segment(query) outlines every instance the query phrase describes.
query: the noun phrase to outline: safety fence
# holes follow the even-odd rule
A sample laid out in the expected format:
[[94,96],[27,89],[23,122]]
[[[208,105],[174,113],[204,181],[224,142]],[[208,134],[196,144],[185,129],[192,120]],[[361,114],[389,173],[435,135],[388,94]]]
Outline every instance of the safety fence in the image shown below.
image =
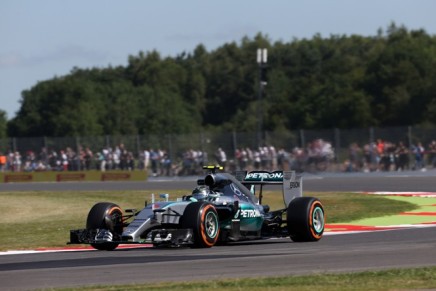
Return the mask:
[[248,169],[267,169],[282,168],[300,171],[361,171],[423,169],[434,167],[436,160],[436,129],[430,128],[408,126],[383,128],[307,130],[284,131],[256,133],[226,132],[222,133],[204,132],[189,134],[159,134],[127,136],[57,137],[8,138],[0,140],[0,166],[2,171],[39,171],[50,170],[61,171],[106,170],[110,169],[121,170],[139,170],[150,169],[153,175],[185,175],[196,174],[196,169],[203,164],[222,163],[230,170],[243,168]]

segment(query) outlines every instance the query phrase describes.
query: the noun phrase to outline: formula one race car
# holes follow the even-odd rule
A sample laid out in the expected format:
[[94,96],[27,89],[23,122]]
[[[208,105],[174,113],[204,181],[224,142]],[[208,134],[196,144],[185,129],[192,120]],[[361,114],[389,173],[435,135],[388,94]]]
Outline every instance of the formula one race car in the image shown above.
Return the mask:
[[[211,247],[218,243],[225,243],[244,240],[288,236],[294,241],[318,241],[323,235],[325,219],[323,206],[318,199],[310,197],[302,197],[302,178],[293,172],[277,171],[273,172],[259,171],[248,172],[240,171],[234,176],[227,173],[216,173],[223,167],[215,166],[207,166],[208,173],[203,179],[199,179],[193,192],[174,201],[153,201],[140,211],[131,209],[124,212],[118,205],[106,202],[97,203],[91,209],[87,218],[86,229],[70,230],[70,244],[89,244],[97,250],[114,250],[120,244],[152,244],[156,246],[178,246],[187,245],[195,247]],[[282,187],[285,208],[271,211],[268,206],[262,204],[262,186],[279,183]],[[168,194],[161,194],[163,198],[168,198]]]

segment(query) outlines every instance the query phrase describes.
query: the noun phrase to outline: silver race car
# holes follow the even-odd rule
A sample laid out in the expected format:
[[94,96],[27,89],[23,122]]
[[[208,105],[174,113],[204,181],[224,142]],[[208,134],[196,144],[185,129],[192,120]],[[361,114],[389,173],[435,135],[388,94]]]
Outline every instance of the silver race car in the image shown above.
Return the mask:
[[[208,172],[204,178],[197,180],[197,185],[191,193],[173,201],[168,201],[168,194],[160,194],[161,201],[151,201],[141,210],[129,209],[124,211],[115,203],[101,202],[94,205],[89,212],[85,229],[70,230],[70,244],[89,244],[97,250],[115,250],[119,244],[152,244],[156,246],[179,246],[186,245],[205,248],[213,246],[218,243],[222,244],[236,241],[277,237],[289,237],[294,241],[318,241],[323,235],[325,221],[324,208],[317,198],[302,196],[302,178],[294,172],[238,171],[234,176],[228,173],[218,172],[223,167],[215,166],[204,167]],[[272,184],[282,185],[284,208],[272,211],[268,205],[262,204],[263,187]]]

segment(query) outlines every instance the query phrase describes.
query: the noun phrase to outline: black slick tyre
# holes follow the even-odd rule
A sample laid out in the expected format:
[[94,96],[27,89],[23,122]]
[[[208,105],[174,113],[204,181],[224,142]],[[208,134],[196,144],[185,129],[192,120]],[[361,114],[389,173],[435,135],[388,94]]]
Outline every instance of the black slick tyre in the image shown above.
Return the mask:
[[[101,202],[94,205],[89,212],[87,219],[86,228],[90,230],[93,229],[105,229],[109,230],[112,234],[121,235],[123,226],[122,221],[122,212],[121,208],[117,205],[112,203],[106,202]],[[98,250],[105,250],[110,251],[115,249],[118,247],[118,243],[106,242],[100,243],[92,243],[91,246]]]
[[287,211],[287,228],[291,239],[296,242],[303,242],[318,241],[322,236],[324,231],[325,221],[324,209],[321,203],[317,198],[309,197],[297,197],[290,202]]
[[204,202],[193,202],[188,204],[183,214],[181,225],[182,228],[189,228],[193,230],[193,240],[194,242],[193,247],[203,248],[207,248],[211,247],[215,245],[218,239],[219,235],[219,220],[217,212],[215,208],[212,204]]

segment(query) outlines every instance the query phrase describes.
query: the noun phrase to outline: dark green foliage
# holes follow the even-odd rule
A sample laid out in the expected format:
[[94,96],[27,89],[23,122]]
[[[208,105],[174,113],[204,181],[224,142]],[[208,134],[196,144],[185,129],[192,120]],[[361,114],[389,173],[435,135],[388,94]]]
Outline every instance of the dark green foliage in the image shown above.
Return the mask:
[[5,111],[1,110],[0,111],[0,139],[3,138],[5,138],[7,135],[7,113]]
[[[326,38],[316,35],[310,39],[294,39],[288,43],[281,41],[271,43],[267,36],[259,34],[252,39],[245,37],[238,43],[228,43],[209,53],[201,43],[192,52],[164,58],[156,51],[129,56],[127,67],[82,69],[74,68],[69,75],[41,82],[22,93],[22,105],[16,117],[8,122],[8,136],[61,136],[124,135],[170,133],[189,133],[204,129],[246,131],[256,132],[260,113],[262,114],[263,130],[272,131],[323,128],[350,128],[374,126],[436,125],[436,37],[428,34],[423,30],[411,30],[391,24],[384,33],[381,28],[374,37],[335,35]],[[259,87],[260,70],[256,61],[256,48],[268,48],[268,65],[264,70],[267,83],[259,100]]]

